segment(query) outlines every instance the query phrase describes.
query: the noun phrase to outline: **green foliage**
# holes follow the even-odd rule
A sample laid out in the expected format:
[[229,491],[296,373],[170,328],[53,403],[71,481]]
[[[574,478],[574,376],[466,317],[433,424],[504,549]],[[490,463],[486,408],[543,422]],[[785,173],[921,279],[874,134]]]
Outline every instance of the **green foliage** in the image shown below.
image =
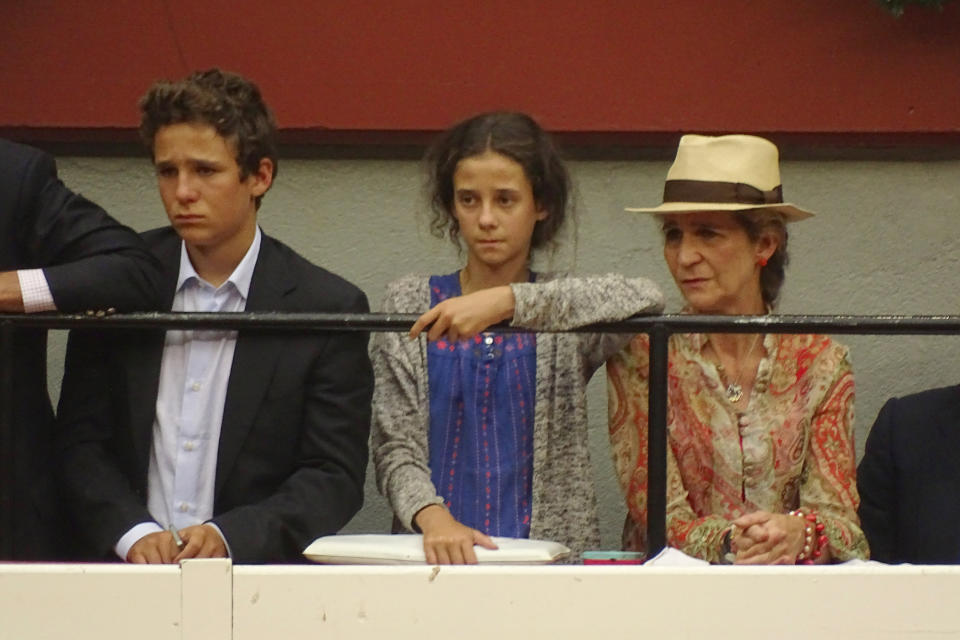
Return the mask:
[[953,0],[877,0],[881,6],[885,8],[895,16],[900,17],[904,12],[907,5],[915,5],[942,10],[944,4]]

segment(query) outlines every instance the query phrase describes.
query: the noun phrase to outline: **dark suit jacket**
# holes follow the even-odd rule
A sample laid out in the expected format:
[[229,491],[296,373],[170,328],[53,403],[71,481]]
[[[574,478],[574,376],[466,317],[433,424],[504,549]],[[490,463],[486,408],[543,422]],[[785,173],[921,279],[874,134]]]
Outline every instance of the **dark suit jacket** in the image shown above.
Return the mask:
[[889,400],[880,411],[867,440],[865,453],[858,468],[858,487],[861,499],[859,514],[871,548],[871,559],[889,563],[940,564],[960,564],[960,387],[952,386]]
[[[301,551],[318,536],[334,533],[346,524],[362,505],[373,382],[365,332],[239,333],[225,403],[217,461],[213,519],[227,538],[235,563],[302,561]],[[132,331],[113,337],[75,332],[71,335],[58,419],[65,489],[74,515],[95,557],[110,557],[117,540],[136,523],[154,520],[146,508],[147,475],[164,337],[163,332]],[[368,304],[363,292],[344,280],[308,262],[279,242],[264,234],[246,306],[247,311],[367,312]],[[165,308],[171,308],[180,261],[180,239],[170,227],[149,232],[144,237],[164,265]]]
[[[42,267],[58,309],[62,311],[114,308],[123,310],[156,308],[159,300],[159,266],[137,234],[110,218],[101,208],[67,189],[58,178],[53,157],[35,149],[0,139],[0,271]],[[11,489],[14,531],[0,533],[0,537],[12,533],[13,553],[11,560],[57,559],[62,551],[60,509],[55,490],[52,456],[53,413],[47,391],[46,370],[46,331],[21,329],[15,334],[13,407],[14,447],[14,485]]]

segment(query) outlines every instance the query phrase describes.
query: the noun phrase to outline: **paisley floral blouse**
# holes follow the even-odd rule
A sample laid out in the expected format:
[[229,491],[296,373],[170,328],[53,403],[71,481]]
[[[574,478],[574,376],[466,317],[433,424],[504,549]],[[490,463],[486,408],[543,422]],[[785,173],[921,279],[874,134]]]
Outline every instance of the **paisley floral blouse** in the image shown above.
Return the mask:
[[[819,335],[766,335],[763,340],[764,352],[746,409],[739,410],[730,403],[715,364],[702,355],[707,338],[703,334],[672,335],[669,346],[668,391],[668,450],[667,543],[690,555],[718,563],[723,535],[733,518],[759,510],[782,513],[801,507],[816,511],[825,528],[834,561],[868,557],[868,547],[857,516],[858,503],[853,435],[854,383],[847,348]],[[647,486],[648,371],[649,337],[641,334],[608,362],[609,429],[616,471],[627,501],[629,516],[624,536],[626,548],[645,549]]]

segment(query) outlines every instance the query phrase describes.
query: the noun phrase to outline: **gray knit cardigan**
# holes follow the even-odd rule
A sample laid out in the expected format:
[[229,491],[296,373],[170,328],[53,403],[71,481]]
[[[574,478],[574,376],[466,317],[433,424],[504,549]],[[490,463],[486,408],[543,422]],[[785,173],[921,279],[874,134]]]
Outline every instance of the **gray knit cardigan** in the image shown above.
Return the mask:
[[[537,343],[532,495],[531,538],[558,541],[570,547],[576,559],[582,551],[599,545],[599,529],[589,453],[585,388],[592,374],[632,336],[619,334],[537,333]],[[373,404],[371,447],[379,491],[387,498],[401,524],[412,532],[414,515],[426,505],[444,503],[433,484],[428,464],[429,392],[425,333],[414,342],[400,332],[375,332],[370,349],[376,380]],[[597,322],[618,320],[640,313],[658,313],[663,307],[663,295],[651,281],[612,274],[594,277],[563,278],[552,274],[538,274],[536,283],[511,284],[516,302],[512,325],[537,330],[563,330]],[[382,311],[389,313],[422,313],[430,307],[429,276],[402,277],[388,286]]]

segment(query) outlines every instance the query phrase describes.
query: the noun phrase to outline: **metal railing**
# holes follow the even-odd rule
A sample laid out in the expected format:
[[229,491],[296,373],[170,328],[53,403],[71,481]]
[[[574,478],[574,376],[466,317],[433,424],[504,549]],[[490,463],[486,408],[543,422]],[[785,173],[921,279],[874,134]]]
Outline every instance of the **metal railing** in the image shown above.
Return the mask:
[[[647,536],[650,555],[658,553],[666,544],[667,379],[669,336],[675,333],[765,333],[788,334],[815,333],[873,335],[960,335],[960,316],[862,316],[840,315],[724,316],[663,315],[634,317],[623,321],[592,325],[572,330],[583,332],[647,333],[650,338],[648,461],[648,513]],[[407,331],[418,316],[411,314],[338,314],[255,312],[231,313],[162,313],[154,312],[98,317],[75,314],[0,315],[0,559],[12,557],[13,504],[18,492],[14,484],[15,430],[13,414],[14,346],[18,328],[61,329],[225,329],[264,332]],[[521,332],[525,330],[501,325],[495,330],[505,332]]]

